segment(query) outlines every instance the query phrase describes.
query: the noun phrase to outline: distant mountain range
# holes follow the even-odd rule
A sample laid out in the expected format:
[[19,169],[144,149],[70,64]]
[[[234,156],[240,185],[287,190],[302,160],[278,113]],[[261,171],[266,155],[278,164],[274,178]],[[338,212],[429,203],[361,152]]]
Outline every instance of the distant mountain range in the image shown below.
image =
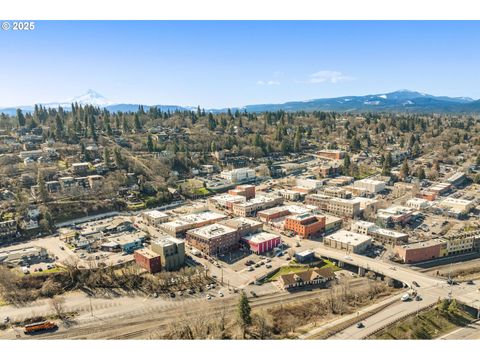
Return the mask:
[[[265,104],[249,105],[239,108],[232,108],[232,110],[245,110],[249,112],[258,112],[283,110],[288,111],[326,111],[349,112],[404,112],[427,113],[480,113],[480,100],[476,100],[466,97],[435,96],[408,90],[400,90],[390,93],[361,96],[350,96],[316,99],[304,101],[295,101],[277,104]],[[132,112],[137,111],[139,106],[143,106],[145,110],[149,110],[150,105],[117,103],[106,98],[93,90],[89,90],[84,94],[63,102],[40,104],[46,107],[53,108],[62,107],[69,111],[72,103],[76,103],[84,105],[89,104],[103,108],[113,112]],[[163,111],[188,110],[194,110],[197,106],[161,105],[153,105]],[[20,108],[25,112],[33,112],[33,106],[17,106],[19,107],[0,108],[0,112],[12,115],[16,114],[16,109]],[[206,109],[206,111],[217,113],[227,111],[223,109]]]

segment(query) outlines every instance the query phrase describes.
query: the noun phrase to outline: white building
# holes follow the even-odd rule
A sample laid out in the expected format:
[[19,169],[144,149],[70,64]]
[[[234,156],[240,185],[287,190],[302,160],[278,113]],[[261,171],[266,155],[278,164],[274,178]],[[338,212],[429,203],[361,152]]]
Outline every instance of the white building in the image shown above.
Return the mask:
[[237,169],[221,171],[220,176],[221,177],[232,183],[236,183],[245,182],[250,180],[254,180],[256,178],[256,174],[254,169],[248,168],[239,168]]
[[323,184],[323,181],[314,179],[297,178],[296,181],[296,187],[300,187],[311,190],[317,190],[321,188]]
[[462,214],[466,214],[472,210],[475,206],[475,205],[474,201],[462,199],[450,198],[446,198],[439,202],[439,206],[444,209],[457,213]]
[[378,226],[371,222],[363,221],[357,221],[352,223],[351,227],[351,231],[355,232],[355,233],[367,235],[376,229]]
[[409,199],[406,203],[406,206],[414,209],[419,210],[425,209],[431,206],[431,202],[427,200],[419,198],[411,198],[413,199]]
[[380,192],[384,190],[386,185],[385,182],[377,180],[369,179],[363,179],[361,180],[355,181],[353,186],[357,188],[362,189],[370,193],[374,194]]

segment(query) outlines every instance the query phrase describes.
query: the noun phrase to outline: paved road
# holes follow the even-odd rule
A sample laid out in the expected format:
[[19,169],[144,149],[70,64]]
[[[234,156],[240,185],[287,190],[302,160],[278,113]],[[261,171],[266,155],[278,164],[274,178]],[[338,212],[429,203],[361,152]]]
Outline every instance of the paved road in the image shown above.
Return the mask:
[[416,301],[400,302],[383,310],[364,321],[365,328],[359,329],[354,325],[346,329],[334,337],[336,339],[360,339],[402,317],[416,312],[421,308],[435,303],[440,298],[445,298],[449,296],[467,304],[473,306],[480,306],[480,293],[475,286],[467,285],[463,284],[454,286],[450,286],[443,280],[438,279],[426,274],[417,272],[408,268],[393,266],[389,263],[354,254],[347,255],[341,251],[321,246],[316,249],[316,253],[321,256],[325,256],[331,258],[380,273],[408,284],[412,284],[414,280],[421,286],[415,290],[422,296],[422,301]]
[[465,327],[460,328],[453,331],[438,338],[440,340],[469,340],[480,339],[480,322],[476,322]]

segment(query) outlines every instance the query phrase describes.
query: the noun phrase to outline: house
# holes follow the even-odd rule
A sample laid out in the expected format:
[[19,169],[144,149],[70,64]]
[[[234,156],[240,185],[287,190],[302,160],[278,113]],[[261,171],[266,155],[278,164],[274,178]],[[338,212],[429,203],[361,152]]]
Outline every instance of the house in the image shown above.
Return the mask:
[[279,277],[278,284],[282,289],[287,290],[293,289],[306,286],[326,286],[329,282],[335,278],[335,274],[331,268],[324,268],[322,269],[317,268],[289,274],[282,275]]
[[17,224],[16,220],[8,220],[6,221],[0,221],[0,240],[13,240],[17,232]]
[[87,162],[83,162],[81,163],[73,163],[72,166],[72,172],[76,175],[82,176],[87,174],[90,164]]

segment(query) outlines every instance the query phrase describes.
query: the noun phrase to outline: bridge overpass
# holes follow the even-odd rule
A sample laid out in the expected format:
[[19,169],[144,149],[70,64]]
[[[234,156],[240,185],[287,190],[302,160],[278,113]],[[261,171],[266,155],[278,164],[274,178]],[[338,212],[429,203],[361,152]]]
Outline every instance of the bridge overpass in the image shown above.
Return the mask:
[[422,298],[422,301],[410,301],[406,302],[398,301],[370,317],[364,321],[365,328],[359,329],[354,325],[335,335],[330,339],[362,339],[375,331],[396,320],[434,304],[440,298],[454,298],[459,302],[477,311],[477,318],[480,317],[480,292],[477,286],[464,284],[454,285],[448,285],[446,281],[414,270],[403,266],[395,266],[382,260],[373,259],[363,256],[355,254],[347,254],[343,251],[322,246],[314,250],[317,256],[334,260],[341,264],[348,264],[359,268],[359,273],[362,275],[369,271],[388,277],[412,286],[413,280],[420,286],[415,288]]

